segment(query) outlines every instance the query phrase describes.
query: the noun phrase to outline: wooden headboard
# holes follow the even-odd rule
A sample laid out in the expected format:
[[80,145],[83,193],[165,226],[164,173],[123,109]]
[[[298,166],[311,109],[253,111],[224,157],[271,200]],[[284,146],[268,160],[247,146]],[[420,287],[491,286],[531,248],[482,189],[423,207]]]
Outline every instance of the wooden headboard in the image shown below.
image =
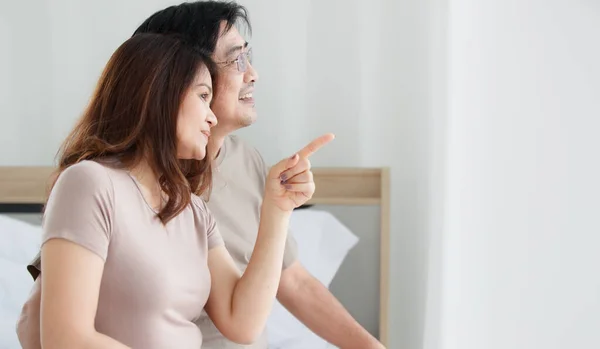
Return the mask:
[[385,347],[389,347],[389,326],[388,322],[389,316],[389,251],[390,235],[390,174],[388,168],[313,168],[314,179],[317,189],[308,204],[344,205],[376,205],[380,207],[380,283],[379,290],[380,294],[379,309],[379,339]]
[[[389,169],[385,168],[313,168],[314,179],[317,190],[308,204],[343,205],[376,205],[380,207],[380,270],[379,339],[387,348],[388,344],[389,275],[390,185]],[[49,178],[55,168],[49,167],[0,167],[0,205],[4,207],[10,206],[14,207],[43,204],[46,199]]]

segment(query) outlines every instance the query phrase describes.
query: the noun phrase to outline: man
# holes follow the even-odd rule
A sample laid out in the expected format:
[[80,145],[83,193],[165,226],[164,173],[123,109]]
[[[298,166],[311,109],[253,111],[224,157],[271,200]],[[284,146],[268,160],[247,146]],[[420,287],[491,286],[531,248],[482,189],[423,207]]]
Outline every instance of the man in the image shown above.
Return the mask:
[[[246,9],[234,2],[200,1],[169,7],[154,14],[144,21],[134,33],[178,33],[199,50],[210,55],[219,67],[213,83],[215,90],[211,107],[218,119],[218,125],[212,129],[209,148],[215,159],[216,170],[212,192],[208,205],[215,217],[226,246],[239,268],[245,270],[255,243],[267,167],[260,154],[237,137],[229,134],[239,129],[251,125],[257,118],[252,95],[258,74],[251,64],[251,50],[235,26],[244,25],[252,31]],[[315,278],[310,275],[297,260],[296,244],[292,236],[288,234],[281,278],[277,298],[282,305],[316,334],[340,348],[384,348],[381,344],[359,325],[327,289]],[[251,345],[244,346],[233,343],[223,337],[204,313],[197,323],[203,334],[203,348],[241,348],[264,349],[268,347],[266,332]],[[34,278],[38,276],[39,260],[35,260],[29,268]],[[39,306],[32,302],[29,307]]]

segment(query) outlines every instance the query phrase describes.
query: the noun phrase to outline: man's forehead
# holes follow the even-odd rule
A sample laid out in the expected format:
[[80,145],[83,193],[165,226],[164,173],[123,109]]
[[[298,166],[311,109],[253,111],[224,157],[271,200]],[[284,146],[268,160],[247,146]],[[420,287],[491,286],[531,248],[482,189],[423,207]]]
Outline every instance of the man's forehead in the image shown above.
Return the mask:
[[[227,32],[220,35],[217,44],[215,53],[219,55],[226,56],[234,51],[240,51],[238,50],[245,47],[249,44],[245,40],[241,35],[236,27],[232,26]],[[225,30],[225,25],[221,25],[221,31]]]

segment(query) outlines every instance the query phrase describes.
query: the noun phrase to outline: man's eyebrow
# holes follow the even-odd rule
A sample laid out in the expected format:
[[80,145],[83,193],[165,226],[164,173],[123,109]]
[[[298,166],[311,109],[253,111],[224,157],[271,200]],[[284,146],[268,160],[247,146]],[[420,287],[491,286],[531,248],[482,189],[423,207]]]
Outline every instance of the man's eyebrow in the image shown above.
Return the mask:
[[230,48],[226,51],[225,56],[225,57],[229,57],[238,51],[240,51],[246,48],[249,44],[250,43],[246,42],[242,45],[237,45]]

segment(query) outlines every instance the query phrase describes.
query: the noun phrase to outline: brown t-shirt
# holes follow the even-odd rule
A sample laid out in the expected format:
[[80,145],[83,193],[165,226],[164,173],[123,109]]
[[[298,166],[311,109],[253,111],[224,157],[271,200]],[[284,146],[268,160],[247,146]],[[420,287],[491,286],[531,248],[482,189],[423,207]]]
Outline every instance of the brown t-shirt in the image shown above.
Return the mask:
[[[225,138],[224,143],[216,160],[212,193],[208,200],[207,205],[219,227],[219,231],[230,254],[241,271],[245,270],[251,256],[257,236],[262,202],[268,168],[263,159],[256,149],[250,146],[237,136],[232,135]],[[34,285],[31,295],[23,308],[17,330],[23,349],[39,349],[39,304],[40,294],[38,277],[40,266],[38,255],[27,268],[34,278],[38,278]],[[216,328],[205,312],[195,322],[201,330],[203,338],[202,349],[266,349],[268,346],[266,330],[254,344],[246,346],[236,344],[226,339]],[[284,255],[283,268],[285,269],[297,260],[297,245],[291,234],[288,234]]]
[[[51,239],[60,238],[71,241],[91,251],[104,260],[104,269],[101,282],[95,325],[97,331],[133,348],[182,348],[199,349],[202,344],[202,334],[194,322],[201,314],[209,295],[211,282],[207,261],[208,250],[223,243],[213,218],[203,201],[198,196],[192,196],[192,203],[181,213],[164,226],[157,217],[156,213],[144,199],[137,181],[126,171],[92,161],[84,161],[70,167],[61,174],[50,196],[44,216],[42,244]],[[39,348],[39,330],[26,331],[19,334],[24,348]],[[37,307],[37,314],[23,317],[21,321],[39,324],[39,301],[30,299]],[[39,285],[36,281],[32,298],[39,298]],[[23,338],[33,333],[38,338]]]

